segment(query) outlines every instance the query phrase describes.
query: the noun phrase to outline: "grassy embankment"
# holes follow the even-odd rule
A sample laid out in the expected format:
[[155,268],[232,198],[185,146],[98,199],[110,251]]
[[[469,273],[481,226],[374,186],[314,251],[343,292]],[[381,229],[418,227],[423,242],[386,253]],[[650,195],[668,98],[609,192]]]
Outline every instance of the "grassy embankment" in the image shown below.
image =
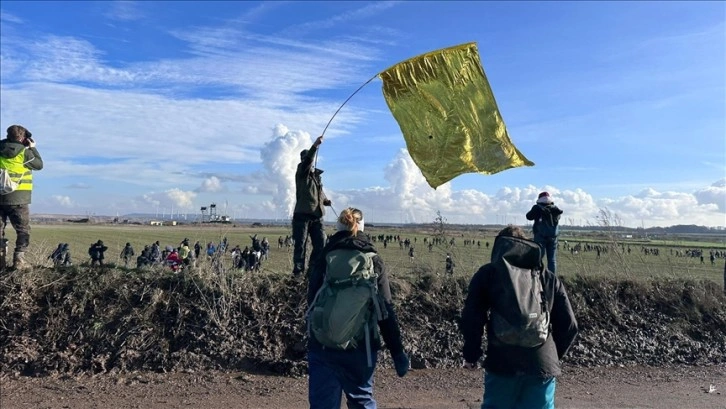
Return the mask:
[[[40,266],[28,272],[7,273],[0,278],[0,367],[5,371],[34,374],[119,371],[126,370],[242,369],[259,364],[278,373],[297,374],[304,372],[305,345],[304,338],[305,283],[290,279],[291,256],[286,249],[277,249],[277,238],[289,234],[288,229],[221,226],[208,227],[92,226],[68,225],[60,226],[34,226],[30,259]],[[723,259],[713,266],[696,258],[671,257],[669,248],[663,246],[660,256],[644,256],[632,242],[630,254],[613,238],[611,250],[597,258],[595,252],[560,252],[559,272],[566,284],[583,332],[566,361],[576,365],[650,364],[654,365],[674,363],[707,364],[726,363],[726,299],[722,292]],[[456,325],[470,276],[489,258],[494,231],[479,237],[444,231],[416,231],[368,228],[370,234],[397,234],[415,241],[415,259],[411,261],[405,248],[377,245],[392,274],[392,285],[405,341],[415,367],[458,365],[462,343]],[[111,265],[102,269],[87,268],[86,248],[100,238],[109,246],[107,262],[115,262],[125,242],[131,242],[138,253],[145,244],[177,245],[184,238],[205,243],[227,237],[231,245],[249,245],[252,234],[268,237],[272,245],[271,256],[260,273],[246,273],[231,269],[228,255],[222,271],[214,271],[204,257],[197,268],[177,275],[163,268],[144,271],[128,270]],[[68,242],[73,251],[75,265],[68,269],[53,270],[47,257],[58,242]],[[456,238],[456,246],[424,247],[422,238],[436,235]],[[452,253],[458,265],[453,278],[443,275],[445,252]],[[482,242],[480,246],[463,244],[466,239]],[[720,244],[703,242],[703,248]]]

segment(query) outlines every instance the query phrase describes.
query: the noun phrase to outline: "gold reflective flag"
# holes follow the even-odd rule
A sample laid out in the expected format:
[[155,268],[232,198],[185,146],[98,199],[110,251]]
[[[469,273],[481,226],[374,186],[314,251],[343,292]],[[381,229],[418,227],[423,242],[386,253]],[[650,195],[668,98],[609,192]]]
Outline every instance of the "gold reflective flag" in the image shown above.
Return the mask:
[[484,174],[491,174],[515,167],[535,165],[518,151],[511,141],[481,64],[476,43],[469,43],[428,53],[401,62],[378,74],[383,82],[383,91],[386,101],[404,136],[410,154],[431,187],[435,188],[464,173],[478,172]]

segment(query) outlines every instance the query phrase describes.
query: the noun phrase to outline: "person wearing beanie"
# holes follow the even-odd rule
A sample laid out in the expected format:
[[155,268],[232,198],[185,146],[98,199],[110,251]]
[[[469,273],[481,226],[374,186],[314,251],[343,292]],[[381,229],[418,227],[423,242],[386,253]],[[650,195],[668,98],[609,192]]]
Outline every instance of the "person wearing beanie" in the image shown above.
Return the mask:
[[376,408],[376,402],[373,396],[373,379],[379,351],[382,345],[381,338],[390,352],[397,375],[402,378],[409,370],[410,362],[402,344],[401,333],[392,300],[389,277],[385,264],[366,234],[363,214],[359,209],[345,208],[339,215],[336,234],[332,235],[323,250],[319,261],[311,265],[307,299],[309,308],[307,316],[309,333],[308,354],[309,387],[308,394],[310,409],[340,409],[343,394],[345,394],[348,408]]
[[543,249],[547,257],[547,269],[556,274],[556,256],[558,241],[560,216],[564,212],[556,206],[549,193],[545,191],[539,194],[536,203],[526,215],[526,219],[534,221],[533,227],[534,239]]
[[293,276],[298,277],[306,270],[306,257],[307,237],[310,237],[312,244],[312,251],[310,257],[310,265],[316,260],[325,243],[326,236],[323,225],[323,219],[325,212],[325,206],[331,206],[331,202],[326,196],[323,190],[321,175],[323,171],[314,167],[314,159],[319,147],[323,140],[323,136],[319,136],[310,148],[300,152],[300,162],[297,166],[295,177],[296,191],[296,201],[292,221],[292,237],[294,242],[293,261]]

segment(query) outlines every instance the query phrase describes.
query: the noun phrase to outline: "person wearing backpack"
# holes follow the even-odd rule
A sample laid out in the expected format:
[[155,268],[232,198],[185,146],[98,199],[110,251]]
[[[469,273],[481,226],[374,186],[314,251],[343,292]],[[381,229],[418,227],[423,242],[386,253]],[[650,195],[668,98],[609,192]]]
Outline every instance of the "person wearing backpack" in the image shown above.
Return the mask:
[[555,378],[561,374],[560,362],[572,344],[578,332],[577,323],[564,286],[557,276],[543,266],[540,246],[536,242],[526,239],[523,230],[519,227],[510,225],[498,233],[492,249],[491,262],[481,267],[471,279],[460,323],[460,330],[464,338],[463,355],[465,368],[474,370],[483,353],[481,348],[484,326],[487,331],[487,349],[484,364],[484,394],[481,409],[554,408]]
[[397,374],[402,378],[409,370],[409,360],[402,343],[400,331],[392,301],[388,275],[384,263],[364,231],[363,213],[359,209],[347,208],[340,213],[336,231],[322,251],[319,260],[311,266],[308,293],[308,312],[307,316],[309,339],[308,347],[309,401],[310,409],[340,409],[343,392],[346,396],[347,407],[353,409],[376,409],[376,402],[373,396],[373,377],[382,338],[391,353]]
[[124,262],[124,268],[128,268],[133,256],[135,255],[135,252],[132,246],[129,242],[127,242],[121,252],[119,258],[123,260]]
[[105,246],[102,240],[98,240],[97,242],[92,244],[89,248],[88,253],[91,258],[91,262],[90,265],[93,266],[95,265],[104,266],[105,252],[109,247]]
[[526,215],[526,219],[534,221],[533,227],[534,241],[541,245],[545,252],[547,257],[547,269],[556,274],[556,255],[558,242],[559,228],[559,220],[563,211],[555,205],[548,192],[540,192],[536,203]]
[[28,268],[28,264],[25,259],[25,254],[30,242],[30,219],[29,206],[31,199],[33,184],[33,171],[43,170],[43,161],[37,149],[30,131],[19,125],[13,125],[7,128],[7,138],[0,141],[0,180],[2,180],[0,196],[0,217],[5,227],[8,219],[17,233],[12,269],[16,270]]

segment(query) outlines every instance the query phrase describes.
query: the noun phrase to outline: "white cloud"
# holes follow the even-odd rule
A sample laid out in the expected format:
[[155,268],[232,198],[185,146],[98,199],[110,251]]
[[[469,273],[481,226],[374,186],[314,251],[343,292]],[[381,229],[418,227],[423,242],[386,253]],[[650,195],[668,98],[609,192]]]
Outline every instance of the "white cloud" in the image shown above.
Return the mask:
[[273,139],[263,146],[260,154],[265,172],[266,180],[259,180],[258,184],[264,186],[267,182],[272,190],[273,202],[277,204],[275,208],[283,214],[291,216],[293,212],[296,200],[295,173],[300,160],[300,152],[312,146],[312,139],[307,132],[299,131],[291,131],[283,125],[277,125],[273,132]]
[[724,178],[703,189],[697,190],[694,195],[699,205],[716,205],[721,212],[726,212],[726,178]]
[[89,184],[81,182],[77,182],[79,183],[74,183],[67,186],[66,187],[66,188],[71,189],[90,189],[91,187]]
[[212,176],[202,181],[200,188],[196,191],[201,192],[220,192],[225,190],[219,178],[215,176]]
[[73,208],[75,205],[71,198],[68,196],[55,195],[51,197],[51,198],[54,204],[54,205],[59,206],[63,208]]
[[193,202],[197,195],[197,193],[190,191],[184,191],[178,188],[174,188],[161,192],[153,192],[145,194],[138,198],[137,197],[137,202],[141,204],[143,209],[143,203],[151,207],[146,209],[149,210],[161,208],[170,210],[174,208],[177,210],[190,210],[194,208],[194,204]]
[[132,21],[141,19],[146,16],[139,6],[141,6],[140,2],[133,1],[116,0],[108,3],[110,8],[105,16],[113,20],[122,21]]
[[10,23],[20,24],[24,23],[24,20],[17,16],[10,13],[4,11],[0,11],[0,21]]

